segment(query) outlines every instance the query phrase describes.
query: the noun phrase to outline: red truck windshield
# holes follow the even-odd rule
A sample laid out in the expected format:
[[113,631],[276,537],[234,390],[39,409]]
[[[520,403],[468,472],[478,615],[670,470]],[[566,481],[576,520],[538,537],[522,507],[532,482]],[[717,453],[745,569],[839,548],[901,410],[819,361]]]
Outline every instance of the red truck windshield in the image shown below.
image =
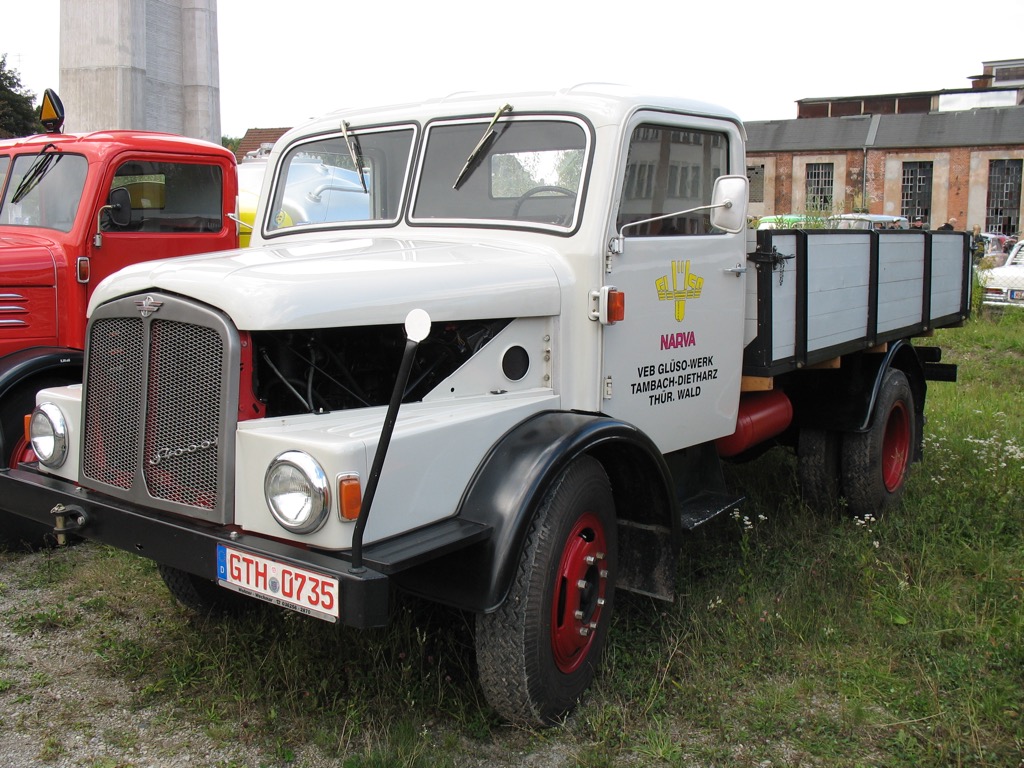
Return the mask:
[[4,198],[0,206],[0,225],[11,226],[41,227],[66,232],[72,229],[77,213],[88,170],[87,158],[74,154],[55,153],[47,155],[18,155],[11,164],[9,158],[0,159],[0,174],[7,176]]

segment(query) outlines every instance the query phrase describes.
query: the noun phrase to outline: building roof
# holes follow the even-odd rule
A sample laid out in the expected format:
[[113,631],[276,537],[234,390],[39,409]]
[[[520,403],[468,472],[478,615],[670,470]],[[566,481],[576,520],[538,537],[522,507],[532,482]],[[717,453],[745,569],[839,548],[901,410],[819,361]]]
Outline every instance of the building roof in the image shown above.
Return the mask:
[[249,128],[240,141],[237,149],[235,153],[237,162],[241,162],[245,157],[247,152],[258,150],[264,143],[274,144],[289,128]]
[[918,149],[963,146],[1020,146],[1024,135],[1024,107],[1006,107],[943,112],[900,114],[880,114],[833,118],[804,118],[785,120],[745,122],[748,138],[748,152],[811,151],[826,151],[871,148]]

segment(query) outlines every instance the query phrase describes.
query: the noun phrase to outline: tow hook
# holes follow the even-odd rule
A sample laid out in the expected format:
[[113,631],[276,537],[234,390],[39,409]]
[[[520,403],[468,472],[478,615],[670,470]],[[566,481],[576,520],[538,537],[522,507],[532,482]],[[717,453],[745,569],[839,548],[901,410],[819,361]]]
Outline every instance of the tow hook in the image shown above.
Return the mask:
[[76,506],[67,506],[58,503],[50,512],[54,519],[53,531],[56,537],[58,546],[65,546],[67,542],[67,534],[83,529],[89,523],[89,517],[85,510]]

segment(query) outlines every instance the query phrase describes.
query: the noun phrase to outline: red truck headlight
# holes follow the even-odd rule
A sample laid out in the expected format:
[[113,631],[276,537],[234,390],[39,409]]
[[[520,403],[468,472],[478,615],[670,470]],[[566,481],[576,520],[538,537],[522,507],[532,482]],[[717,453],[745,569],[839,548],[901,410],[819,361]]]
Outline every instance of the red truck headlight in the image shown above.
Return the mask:
[[66,460],[68,452],[68,433],[66,420],[57,405],[49,402],[39,404],[31,415],[29,426],[29,438],[32,448],[40,462],[51,469],[62,466]]

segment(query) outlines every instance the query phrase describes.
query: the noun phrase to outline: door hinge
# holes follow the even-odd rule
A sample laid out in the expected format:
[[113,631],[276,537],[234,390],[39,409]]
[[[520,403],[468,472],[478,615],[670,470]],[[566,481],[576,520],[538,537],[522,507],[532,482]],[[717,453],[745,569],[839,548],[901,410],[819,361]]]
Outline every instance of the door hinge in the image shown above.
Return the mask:
[[612,398],[613,389],[613,385],[612,376],[606,375],[604,382],[604,399],[608,400]]

